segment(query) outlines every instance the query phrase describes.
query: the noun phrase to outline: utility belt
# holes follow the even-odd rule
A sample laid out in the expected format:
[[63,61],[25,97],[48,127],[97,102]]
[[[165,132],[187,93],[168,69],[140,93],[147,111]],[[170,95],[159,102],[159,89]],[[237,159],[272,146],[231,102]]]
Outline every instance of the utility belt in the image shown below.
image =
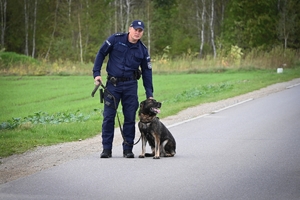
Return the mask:
[[117,77],[109,76],[108,75],[107,80],[115,86],[116,86],[118,82],[124,82],[132,80],[136,80],[136,78],[132,77]]
[[113,84],[114,85],[115,85],[119,82],[124,82],[134,80],[139,80],[141,76],[141,72],[142,71],[138,70],[136,71],[135,71],[132,77],[116,77],[109,75],[107,76],[107,80]]
[[108,75],[107,79],[109,80],[107,81],[116,82],[124,82],[132,80],[136,80],[136,78],[134,77],[116,77]]

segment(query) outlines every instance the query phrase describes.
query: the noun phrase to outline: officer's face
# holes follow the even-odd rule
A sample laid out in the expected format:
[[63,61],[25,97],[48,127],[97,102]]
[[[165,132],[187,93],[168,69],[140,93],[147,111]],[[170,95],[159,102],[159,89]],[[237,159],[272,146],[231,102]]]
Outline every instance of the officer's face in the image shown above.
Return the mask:
[[134,43],[135,43],[143,36],[143,32],[145,32],[141,29],[140,28],[136,29],[132,27],[130,27],[129,30],[129,42]]

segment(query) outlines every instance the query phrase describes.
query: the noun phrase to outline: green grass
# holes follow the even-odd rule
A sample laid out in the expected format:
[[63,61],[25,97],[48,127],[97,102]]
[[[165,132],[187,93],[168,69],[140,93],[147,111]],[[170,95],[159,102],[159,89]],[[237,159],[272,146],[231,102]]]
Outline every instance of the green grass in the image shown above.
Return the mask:
[[[24,76],[20,77],[12,76],[2,76],[0,79],[0,88],[1,92],[0,105],[0,123],[7,122],[13,123],[18,119],[23,122],[15,127],[0,130],[0,157],[5,157],[14,154],[24,152],[37,146],[49,145],[93,137],[101,132],[102,116],[103,105],[99,101],[98,91],[93,99],[91,96],[91,92],[94,87],[92,76]],[[278,75],[275,70],[229,70],[222,73],[172,74],[154,74],[154,98],[163,103],[160,115],[160,118],[173,115],[186,108],[208,102],[212,102],[228,98],[262,88],[275,83],[288,81],[292,79],[300,77],[300,66],[292,69],[284,69],[284,73]],[[139,101],[145,100],[145,94],[141,79],[139,82]],[[117,112],[121,113],[121,106]]]
[[232,97],[259,89],[275,83],[287,81],[300,76],[300,72],[299,68],[294,70],[285,70],[284,74],[278,74],[271,70],[238,71],[228,71],[224,73],[193,74],[163,75],[164,76],[156,75],[154,78],[155,98],[163,102],[162,112],[159,116],[164,117],[175,114],[182,110],[192,106],[208,102],[213,102]]

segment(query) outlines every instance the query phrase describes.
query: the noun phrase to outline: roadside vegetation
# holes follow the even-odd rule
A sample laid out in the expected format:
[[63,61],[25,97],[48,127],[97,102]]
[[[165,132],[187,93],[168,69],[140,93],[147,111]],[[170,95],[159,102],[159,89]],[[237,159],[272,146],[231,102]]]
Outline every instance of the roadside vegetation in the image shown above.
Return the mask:
[[[100,104],[98,91],[93,99],[90,94],[94,87],[94,83],[91,74],[92,64],[79,64],[66,62],[48,63],[30,58],[25,56],[3,51],[0,55],[0,88],[1,92],[0,105],[0,158],[23,152],[38,146],[49,145],[66,142],[82,140],[95,136],[101,132],[103,104]],[[160,115],[161,118],[175,114],[186,108],[208,102],[212,102],[228,98],[262,88],[275,83],[287,81],[300,77],[300,64],[296,54],[291,54],[289,58],[274,53],[274,55],[260,54],[250,60],[231,57],[227,60],[203,59],[203,60],[184,58],[176,60],[153,58],[154,86],[154,92],[155,98],[163,103]],[[140,79],[139,84],[139,101],[145,100],[144,88]],[[276,68],[284,66],[283,73],[277,74]],[[264,63],[274,62],[273,66],[266,66]],[[117,112],[122,116],[120,107]],[[105,68],[102,73],[105,74]]]

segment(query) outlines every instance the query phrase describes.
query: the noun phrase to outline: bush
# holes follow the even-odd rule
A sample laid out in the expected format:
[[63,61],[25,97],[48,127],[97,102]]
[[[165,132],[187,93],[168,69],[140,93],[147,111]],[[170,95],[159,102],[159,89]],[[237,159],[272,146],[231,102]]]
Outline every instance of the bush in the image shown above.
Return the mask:
[[0,52],[0,69],[6,69],[10,67],[10,66],[19,65],[27,65],[25,66],[33,65],[37,65],[39,62],[35,59],[32,58],[28,56],[22,55],[12,52]]
[[265,69],[269,69],[281,67],[290,68],[296,65],[297,59],[298,59],[296,51],[291,49],[284,49],[281,47],[275,47],[269,51],[265,51],[257,49],[252,49],[250,52],[246,53],[242,66],[253,66],[256,68]]

